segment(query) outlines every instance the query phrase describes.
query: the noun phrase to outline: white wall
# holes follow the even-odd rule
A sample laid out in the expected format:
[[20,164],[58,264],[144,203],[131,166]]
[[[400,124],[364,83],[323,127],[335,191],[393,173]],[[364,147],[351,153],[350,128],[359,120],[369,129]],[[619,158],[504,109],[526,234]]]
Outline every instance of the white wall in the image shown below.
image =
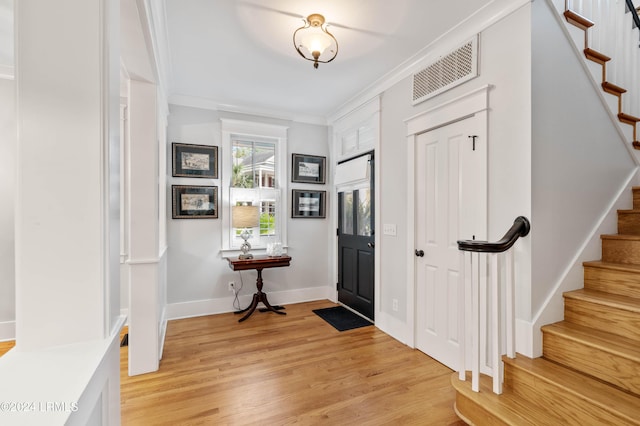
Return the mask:
[[14,231],[15,176],[16,150],[15,80],[0,79],[0,153],[0,197],[5,208],[0,209],[0,340],[14,339],[15,309],[15,264]]
[[[532,73],[532,111],[533,115],[532,170],[533,189],[532,242],[533,287],[531,293],[531,315],[539,315],[551,293],[560,285],[566,290],[582,287],[582,260],[599,260],[599,234],[603,232],[616,233],[615,221],[608,221],[606,229],[599,228],[618,198],[626,201],[626,209],[631,207],[630,181],[635,173],[636,165],[628,150],[615,118],[608,111],[605,98],[612,95],[603,94],[598,83],[592,79],[582,57],[582,46],[574,47],[547,2],[533,2]],[[562,319],[562,294],[556,294],[554,303],[555,315],[550,316],[549,321]],[[584,246],[591,241],[589,249],[583,253]]]
[[16,123],[15,84],[13,77],[14,58],[13,13],[14,8],[13,0],[0,0],[0,153],[0,195],[4,208],[0,210],[0,341],[15,338],[15,269],[14,226],[15,176],[17,127]]
[[[227,212],[220,210],[218,219],[168,219],[167,235],[168,241],[168,269],[167,290],[168,318],[233,311],[232,298],[227,286],[228,281],[240,282],[239,273],[231,270],[226,260],[221,257],[221,217]],[[168,122],[167,159],[168,181],[167,187],[168,207],[168,217],[171,218],[171,185],[181,184],[218,186],[219,201],[229,193],[220,187],[222,179],[171,178],[171,142],[221,146],[220,117],[288,126],[287,176],[290,188],[310,188],[328,191],[328,185],[295,185],[290,184],[291,154],[298,153],[327,156],[329,152],[327,127],[323,126],[217,111],[171,105]],[[329,278],[328,245],[329,219],[290,219],[290,204],[283,213],[287,215],[289,254],[292,258],[291,267],[264,271],[265,292],[269,293],[269,301],[273,304],[286,303],[327,297],[330,288],[336,288]],[[244,297],[243,305],[247,303],[247,298],[255,292],[256,271],[246,271],[241,273],[245,285],[240,294]],[[219,154],[221,158],[231,154],[220,149]]]
[[[487,84],[493,85],[489,95],[489,236],[491,240],[499,239],[520,215],[529,217],[531,213],[530,194],[530,91],[530,62],[529,55],[530,8],[528,4],[485,30],[480,34],[480,76],[475,79],[416,106],[411,106],[411,78],[407,78],[382,93],[381,152],[377,154],[381,176],[381,199],[377,207],[383,224],[397,224],[397,236],[381,235],[381,311],[403,323],[411,324],[414,318],[407,318],[408,304],[406,287],[407,273],[405,266],[414,253],[407,251],[407,244],[414,236],[407,235],[405,223],[407,199],[413,195],[406,192],[407,130],[403,120]],[[518,278],[526,299],[530,281],[530,268],[528,258],[530,240],[524,239],[518,244]],[[398,299],[400,308],[396,313],[392,309],[392,299]],[[528,315],[521,306],[519,315]]]

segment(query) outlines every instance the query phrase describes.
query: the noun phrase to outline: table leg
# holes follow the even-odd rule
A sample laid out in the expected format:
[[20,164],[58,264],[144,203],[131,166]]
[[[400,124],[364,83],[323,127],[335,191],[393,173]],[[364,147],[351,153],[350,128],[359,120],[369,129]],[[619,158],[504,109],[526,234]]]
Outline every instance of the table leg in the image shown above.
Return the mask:
[[261,292],[261,300],[264,305],[265,305],[266,309],[266,311],[271,311],[277,313],[277,314],[286,315],[286,312],[282,312],[281,310],[277,309],[278,308],[285,309],[282,307],[274,307],[268,302],[266,294]]
[[247,311],[248,311],[242,318],[238,320],[238,322],[242,322],[248,318],[255,310],[259,301],[259,298],[258,293],[254,293],[252,302],[251,303],[247,308],[241,311],[235,312],[237,313],[241,313]]
[[246,314],[237,322],[242,322],[248,318],[255,310],[259,302],[261,302],[265,305],[266,309],[260,309],[261,312],[270,311],[283,315],[287,313],[279,311],[285,308],[280,306],[274,307],[268,302],[266,294],[262,292],[263,285],[262,274],[262,268],[259,269],[257,269],[257,275],[256,286],[258,291],[254,293],[252,301],[250,305],[246,308],[242,310],[234,312],[238,314],[246,312]]

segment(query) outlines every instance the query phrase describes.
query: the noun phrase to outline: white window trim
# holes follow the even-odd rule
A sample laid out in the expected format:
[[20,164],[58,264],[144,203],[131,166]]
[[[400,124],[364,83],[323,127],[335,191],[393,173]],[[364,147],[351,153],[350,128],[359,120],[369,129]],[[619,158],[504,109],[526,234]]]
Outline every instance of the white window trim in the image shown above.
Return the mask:
[[[235,256],[241,252],[237,249],[233,248],[231,238],[231,204],[230,183],[232,175],[232,165],[230,159],[226,157],[232,154],[232,136],[237,135],[248,138],[264,139],[266,137],[276,140],[276,171],[275,175],[277,187],[280,191],[279,211],[276,217],[276,228],[279,232],[279,240],[286,252],[287,244],[287,220],[288,196],[287,167],[287,137],[288,127],[284,126],[231,119],[221,119],[222,144],[220,157],[221,169],[221,183],[219,205],[222,222],[222,239],[221,252],[224,257]],[[266,245],[252,246],[251,254],[266,254]]]

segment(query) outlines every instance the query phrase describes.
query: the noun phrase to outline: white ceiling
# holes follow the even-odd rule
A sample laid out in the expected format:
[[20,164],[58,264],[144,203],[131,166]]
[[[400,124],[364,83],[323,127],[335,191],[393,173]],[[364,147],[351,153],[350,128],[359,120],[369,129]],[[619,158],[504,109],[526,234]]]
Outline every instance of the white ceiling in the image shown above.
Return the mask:
[[[413,60],[432,42],[482,8],[489,9],[489,5],[503,0],[203,0],[152,0],[167,28],[158,30],[158,41],[165,58],[161,61],[168,99],[177,103],[196,104],[282,116],[310,117],[322,121],[396,68]],[[334,61],[314,69],[312,63],[301,58],[293,47],[292,33],[303,24],[302,18],[312,13],[323,13],[339,44],[339,53]],[[0,70],[13,67],[13,0],[0,0]],[[123,55],[127,55],[127,46],[123,46]],[[124,0],[124,5],[134,0]]]
[[[212,104],[238,109],[327,117],[391,71],[413,57],[441,35],[493,0],[314,0],[164,0],[169,69],[165,70],[170,100],[198,99]],[[293,47],[292,33],[303,24],[302,18],[312,13],[323,13],[339,45],[339,53],[334,61],[314,69],[312,63],[301,58]]]

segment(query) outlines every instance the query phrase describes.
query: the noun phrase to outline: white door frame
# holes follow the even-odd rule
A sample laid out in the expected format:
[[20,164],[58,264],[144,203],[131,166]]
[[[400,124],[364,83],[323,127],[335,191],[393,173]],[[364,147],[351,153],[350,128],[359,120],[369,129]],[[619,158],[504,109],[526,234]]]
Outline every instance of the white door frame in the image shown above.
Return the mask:
[[450,101],[443,103],[417,115],[405,120],[407,128],[407,140],[408,144],[406,165],[407,169],[407,194],[409,194],[407,202],[407,266],[407,316],[408,336],[407,345],[415,349],[416,333],[416,273],[414,252],[415,248],[415,193],[415,156],[416,140],[418,135],[474,115],[478,116],[481,128],[479,134],[480,140],[488,140],[488,110],[490,85],[485,85]]
[[[374,228],[374,242],[376,249],[374,253],[374,324],[379,324],[381,315],[380,288],[381,264],[380,253],[382,229],[380,210],[381,184],[380,161],[377,157],[381,151],[380,125],[381,119],[381,101],[380,96],[376,96],[330,124],[333,128],[331,132],[332,142],[330,151],[332,160],[329,164],[329,174],[331,181],[332,192],[331,197],[331,215],[330,220],[332,232],[329,233],[331,279],[329,293],[329,300],[338,303],[338,293],[336,284],[338,279],[338,237],[335,231],[338,226],[338,189],[333,180],[337,164],[342,161],[357,157],[370,151],[374,151],[374,207],[375,211]],[[356,132],[362,125],[370,127],[373,132],[373,141],[363,145],[358,142],[352,147],[346,147],[342,145],[342,137],[350,132]]]

